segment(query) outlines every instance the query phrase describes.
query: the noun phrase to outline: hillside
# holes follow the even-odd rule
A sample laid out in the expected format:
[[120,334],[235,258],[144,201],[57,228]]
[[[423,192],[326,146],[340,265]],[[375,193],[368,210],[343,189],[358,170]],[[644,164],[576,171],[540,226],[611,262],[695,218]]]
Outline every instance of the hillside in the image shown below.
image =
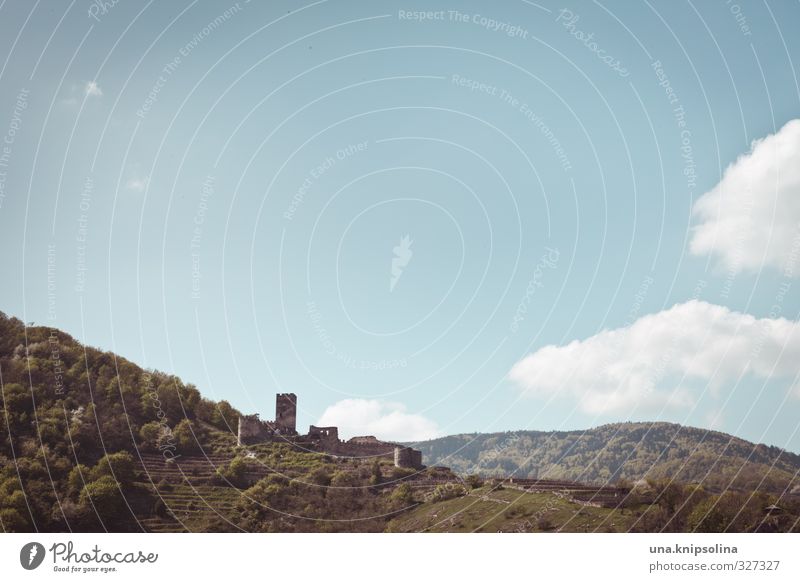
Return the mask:
[[494,532],[515,533],[562,532],[800,532],[800,500],[783,498],[781,510],[773,512],[769,508],[776,498],[762,493],[740,493],[729,491],[719,495],[710,494],[701,488],[664,481],[651,482],[644,491],[621,494],[613,505],[595,503],[596,494],[575,497],[559,487],[518,485],[505,481],[471,479],[471,487],[456,494],[436,491],[415,507],[402,513],[388,523],[387,532]]
[[0,422],[0,531],[382,531],[389,518],[414,502],[405,487],[395,496],[400,480],[410,477],[409,471],[396,469],[389,463],[364,462],[299,450],[286,443],[266,443],[245,448],[236,446],[235,435],[239,413],[225,401],[215,402],[203,398],[197,389],[174,376],[144,369],[112,353],[83,346],[67,334],[46,327],[30,327],[0,312],[0,376],[2,415]]
[[520,431],[503,433],[455,435],[413,444],[422,451],[427,463],[445,465],[462,474],[509,475],[599,483],[613,483],[621,479],[632,481],[647,479],[673,478],[682,482],[703,484],[707,489],[721,491],[726,489],[757,490],[779,494],[800,488],[800,456],[775,447],[752,443],[722,433],[666,423],[617,423],[583,431],[557,432]]
[[530,493],[508,488],[496,489],[490,486],[484,486],[469,491],[467,495],[422,504],[413,510],[402,514],[389,523],[388,532],[486,532],[523,533],[556,531],[573,532],[625,532],[633,529],[638,514],[630,510],[598,507],[582,504],[552,493],[540,492]]
[[[234,436],[240,413],[226,402],[212,402],[175,376],[144,369],[112,353],[86,347],[61,331],[43,327],[29,327],[0,313],[0,532],[146,531],[305,532],[470,531],[796,531],[800,522],[800,500],[779,490],[797,472],[798,456],[716,434],[660,424],[648,432],[645,425],[606,426],[587,433],[508,433],[500,435],[459,435],[422,444],[426,465],[451,464],[464,473],[509,473],[502,478],[485,481],[474,475],[463,479],[444,466],[422,470],[394,467],[390,460],[354,459],[301,449],[296,443],[278,441],[239,447]],[[572,481],[605,481],[652,476],[646,487],[602,487]],[[540,476],[559,480],[519,480],[527,455],[533,455]],[[711,487],[740,481],[758,493],[728,491],[717,496]],[[675,475],[691,482],[711,471],[704,489],[656,478]],[[776,502],[782,506],[777,514],[770,509]],[[690,470],[679,470],[687,457]]]

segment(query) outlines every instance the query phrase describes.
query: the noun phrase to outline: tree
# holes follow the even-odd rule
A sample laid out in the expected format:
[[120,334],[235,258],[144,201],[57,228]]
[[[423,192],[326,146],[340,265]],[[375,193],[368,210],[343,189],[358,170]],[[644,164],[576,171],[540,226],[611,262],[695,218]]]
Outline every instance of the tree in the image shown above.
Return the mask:
[[145,450],[152,451],[157,450],[160,437],[164,431],[163,426],[160,422],[152,421],[143,425],[140,429],[139,434],[142,440],[142,446]]
[[179,451],[184,454],[193,454],[199,451],[197,439],[195,435],[196,429],[189,419],[183,418],[172,431],[172,434]]
[[482,478],[478,475],[472,474],[466,477],[465,481],[470,488],[475,489],[483,486],[484,483]]
[[126,451],[119,452],[105,455],[90,472],[90,480],[95,481],[105,476],[111,477],[122,485],[128,485],[134,480],[135,474],[135,463],[131,454]]
[[222,430],[229,431],[235,431],[238,425],[239,414],[227,401],[223,400],[216,405],[213,415],[211,423]]
[[726,532],[753,532],[761,521],[763,514],[761,510],[762,500],[757,496],[732,492],[726,492],[718,496],[711,496],[697,504],[687,519],[687,525],[690,531],[713,533]]
[[78,464],[71,470],[67,478],[67,491],[69,495],[73,497],[73,499],[77,498],[84,486],[86,480],[88,480],[90,471],[89,468],[82,464]]
[[216,472],[218,481],[226,484],[230,484],[236,487],[243,487],[246,485],[247,477],[247,464],[245,460],[240,457],[236,457],[227,466],[218,468]]

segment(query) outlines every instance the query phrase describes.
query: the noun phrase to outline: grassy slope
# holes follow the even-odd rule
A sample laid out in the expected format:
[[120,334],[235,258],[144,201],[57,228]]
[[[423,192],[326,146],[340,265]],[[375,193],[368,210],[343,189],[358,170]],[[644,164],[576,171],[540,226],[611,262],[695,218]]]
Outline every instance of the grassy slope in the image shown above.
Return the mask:
[[628,531],[635,520],[635,514],[630,511],[586,506],[570,501],[552,493],[526,493],[513,489],[493,490],[487,486],[471,491],[469,495],[444,501],[427,502],[391,521],[386,531],[399,532],[514,532],[557,531],[573,532],[602,531]]

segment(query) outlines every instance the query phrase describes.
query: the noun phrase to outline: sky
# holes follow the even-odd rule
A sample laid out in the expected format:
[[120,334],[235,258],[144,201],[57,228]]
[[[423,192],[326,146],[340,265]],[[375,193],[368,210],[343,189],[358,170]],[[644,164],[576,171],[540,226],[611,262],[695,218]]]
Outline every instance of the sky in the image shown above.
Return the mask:
[[800,86],[798,82],[800,5],[795,2],[527,2],[227,2],[37,1],[0,1],[0,310],[28,322],[61,328],[88,345],[115,352],[140,365],[178,375],[207,396],[272,419],[275,392],[298,394],[298,425],[339,425],[343,437],[370,433],[386,439],[415,440],[466,432],[581,429],[618,421],[667,421],[708,428],[800,452],[800,293]]

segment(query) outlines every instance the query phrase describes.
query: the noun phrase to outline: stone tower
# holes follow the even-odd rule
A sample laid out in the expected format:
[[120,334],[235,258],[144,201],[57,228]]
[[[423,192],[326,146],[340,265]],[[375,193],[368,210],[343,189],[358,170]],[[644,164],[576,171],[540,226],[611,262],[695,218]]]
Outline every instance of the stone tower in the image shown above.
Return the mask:
[[419,469],[423,468],[422,461],[422,452],[409,447],[401,446],[396,446],[394,449],[394,463],[396,467]]
[[296,410],[297,396],[292,393],[282,393],[276,395],[276,412],[275,421],[276,429],[283,435],[296,435]]

